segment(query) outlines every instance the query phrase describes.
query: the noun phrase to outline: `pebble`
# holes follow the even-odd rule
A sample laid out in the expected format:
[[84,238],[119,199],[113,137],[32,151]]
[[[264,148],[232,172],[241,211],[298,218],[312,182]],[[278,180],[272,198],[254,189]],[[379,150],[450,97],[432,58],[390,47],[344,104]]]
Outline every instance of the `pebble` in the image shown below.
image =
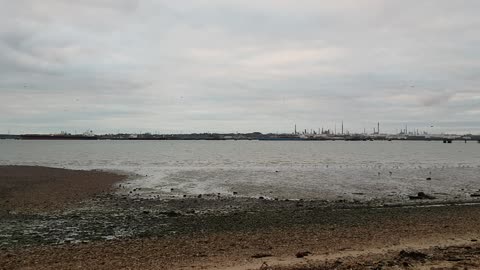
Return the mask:
[[300,251],[302,252],[298,252],[294,255],[298,258],[302,258],[307,256],[311,254],[311,252],[307,251]]

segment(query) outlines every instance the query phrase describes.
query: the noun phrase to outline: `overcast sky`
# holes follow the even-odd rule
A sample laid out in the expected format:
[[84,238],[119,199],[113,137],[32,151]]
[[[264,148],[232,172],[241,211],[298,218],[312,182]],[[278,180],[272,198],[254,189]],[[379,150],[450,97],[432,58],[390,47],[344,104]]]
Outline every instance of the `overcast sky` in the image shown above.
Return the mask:
[[0,0],[0,133],[58,132],[63,130],[81,132],[90,129],[97,133],[116,132],[246,132],[250,131],[292,132],[295,122],[299,128],[332,128],[344,120],[346,129],[353,131],[371,131],[379,120],[383,131],[393,132],[405,126],[437,132],[480,133],[480,1],[439,0],[357,1],[208,0],[203,1],[65,0]]

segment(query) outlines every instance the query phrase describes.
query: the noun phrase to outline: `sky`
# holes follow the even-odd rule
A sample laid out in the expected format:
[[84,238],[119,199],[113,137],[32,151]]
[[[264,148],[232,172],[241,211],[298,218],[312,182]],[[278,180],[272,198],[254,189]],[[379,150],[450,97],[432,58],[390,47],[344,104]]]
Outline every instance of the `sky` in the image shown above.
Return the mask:
[[339,0],[333,1],[311,0],[198,0],[194,1],[132,0],[0,0],[0,133],[53,133],[64,131],[80,133],[89,130],[99,133],[136,132],[167,133],[212,132],[292,132],[295,124],[301,129],[338,128],[343,119],[345,130],[352,132],[371,132],[379,121],[383,132],[396,132],[405,127],[436,133],[480,133],[480,1],[419,0]]

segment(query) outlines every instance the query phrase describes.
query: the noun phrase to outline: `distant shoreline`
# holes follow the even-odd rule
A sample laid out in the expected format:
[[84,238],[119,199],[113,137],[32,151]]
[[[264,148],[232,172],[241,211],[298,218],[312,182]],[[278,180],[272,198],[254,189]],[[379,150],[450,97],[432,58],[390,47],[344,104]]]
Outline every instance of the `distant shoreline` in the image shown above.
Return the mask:
[[134,141],[139,140],[211,140],[215,141],[232,140],[248,140],[271,141],[441,141],[445,142],[460,141],[480,141],[480,135],[464,134],[466,135],[444,134],[329,134],[319,134],[315,133],[309,134],[264,134],[258,132],[254,133],[229,133],[177,134],[152,134],[148,133],[142,134],[106,134],[100,135],[90,134],[86,135],[80,134],[22,134],[16,135],[4,134],[0,134],[0,139],[29,140],[123,140]]

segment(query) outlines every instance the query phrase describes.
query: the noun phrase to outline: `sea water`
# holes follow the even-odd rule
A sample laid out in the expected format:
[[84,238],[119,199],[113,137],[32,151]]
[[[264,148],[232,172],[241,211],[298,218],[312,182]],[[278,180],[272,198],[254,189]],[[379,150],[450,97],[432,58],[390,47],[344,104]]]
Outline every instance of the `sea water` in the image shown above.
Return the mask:
[[141,196],[179,197],[203,194],[213,194],[242,196],[287,199],[324,199],[328,200],[349,199],[367,200],[379,199],[403,200],[418,192],[424,192],[445,199],[467,199],[480,189],[480,144],[475,142],[445,144],[441,142],[413,141],[353,141],[185,141],[40,141],[0,140],[0,165],[36,165],[75,169],[91,169],[118,170],[139,175],[123,184],[125,193]]

